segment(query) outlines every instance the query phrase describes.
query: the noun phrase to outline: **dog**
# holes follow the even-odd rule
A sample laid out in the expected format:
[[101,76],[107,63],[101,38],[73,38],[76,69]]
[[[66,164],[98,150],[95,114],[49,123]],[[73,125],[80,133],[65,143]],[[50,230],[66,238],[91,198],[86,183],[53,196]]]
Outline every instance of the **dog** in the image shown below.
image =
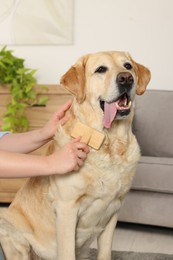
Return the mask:
[[117,51],[110,51],[88,54],[80,58],[61,78],[60,84],[74,95],[74,100],[69,112],[69,120],[64,126],[60,126],[54,138],[53,146],[48,149],[53,151],[54,147],[61,147],[71,140],[71,133],[77,122],[81,123],[104,135],[104,141],[98,150],[91,147],[86,160],[79,172],[73,172],[72,174],[30,178],[17,194],[13,202],[0,219],[0,241],[7,260],[27,260],[31,259],[58,260],[80,260],[89,259],[88,251],[92,242],[97,238],[98,246],[97,260],[110,260],[112,240],[117,221],[118,214],[125,196],[129,190],[135,173],[137,163],[140,157],[140,149],[136,139],[132,132],[132,124],[134,113],[134,104],[135,94],[140,95],[144,93],[151,76],[149,69],[133,60],[129,53]]

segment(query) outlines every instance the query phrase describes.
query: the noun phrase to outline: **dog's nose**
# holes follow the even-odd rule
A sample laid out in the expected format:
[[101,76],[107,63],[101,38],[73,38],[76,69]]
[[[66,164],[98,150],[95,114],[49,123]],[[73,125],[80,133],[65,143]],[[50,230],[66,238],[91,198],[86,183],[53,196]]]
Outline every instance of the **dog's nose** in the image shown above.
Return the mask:
[[116,80],[119,86],[124,86],[131,87],[134,81],[133,76],[128,72],[122,72],[117,75],[117,80]]

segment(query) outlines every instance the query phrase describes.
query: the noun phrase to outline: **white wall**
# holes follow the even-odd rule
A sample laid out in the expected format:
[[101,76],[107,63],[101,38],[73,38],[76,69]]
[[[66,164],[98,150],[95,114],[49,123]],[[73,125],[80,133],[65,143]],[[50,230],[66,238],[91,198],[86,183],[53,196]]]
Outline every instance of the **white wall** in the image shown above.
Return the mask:
[[63,46],[8,46],[8,48],[14,50],[14,54],[18,56],[26,59],[26,66],[34,69],[38,69],[37,78],[39,83],[54,84],[58,83],[60,77],[80,56],[89,52],[96,52],[102,50],[122,50],[129,51],[132,56],[137,62],[141,63],[150,68],[153,76],[148,88],[157,89],[167,89],[173,90],[173,31],[172,27],[173,23],[173,0],[82,0],[74,0],[74,41],[73,45]]

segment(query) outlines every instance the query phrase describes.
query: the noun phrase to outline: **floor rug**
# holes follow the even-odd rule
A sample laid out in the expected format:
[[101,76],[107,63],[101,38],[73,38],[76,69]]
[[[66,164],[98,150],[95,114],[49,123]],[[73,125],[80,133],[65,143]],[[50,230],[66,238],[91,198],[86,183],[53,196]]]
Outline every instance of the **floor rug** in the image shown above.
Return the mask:
[[[144,253],[130,252],[112,251],[112,260],[173,260],[173,255],[162,254],[152,253]],[[90,252],[90,260],[96,260],[97,249],[91,249]]]

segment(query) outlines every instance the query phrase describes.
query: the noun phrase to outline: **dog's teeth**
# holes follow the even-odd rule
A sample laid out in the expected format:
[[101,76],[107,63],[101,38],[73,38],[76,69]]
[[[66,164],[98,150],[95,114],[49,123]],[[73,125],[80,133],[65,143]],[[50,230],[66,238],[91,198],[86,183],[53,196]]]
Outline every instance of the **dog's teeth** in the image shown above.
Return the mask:
[[130,100],[128,106],[130,108],[132,103]]

